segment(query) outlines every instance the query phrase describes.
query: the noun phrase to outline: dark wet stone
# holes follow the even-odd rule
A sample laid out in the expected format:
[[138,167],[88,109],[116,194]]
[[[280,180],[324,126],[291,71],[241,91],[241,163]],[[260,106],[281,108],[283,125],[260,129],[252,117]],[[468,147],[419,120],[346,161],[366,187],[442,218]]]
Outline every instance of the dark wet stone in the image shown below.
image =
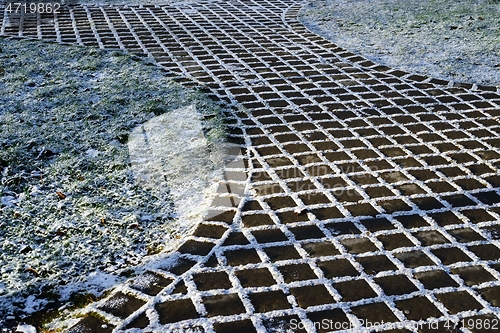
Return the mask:
[[114,328],[114,326],[108,323],[103,321],[93,314],[89,314],[78,322],[77,324],[71,327],[68,331],[68,333],[78,333],[82,332],[95,333],[111,333]]
[[381,323],[383,320],[385,323],[392,322],[398,322],[397,318],[385,303],[373,303],[354,307],[351,308],[353,314],[360,319],[363,319],[365,323],[368,322],[372,323],[372,326],[375,323]]
[[271,291],[269,292],[265,292],[249,294],[249,297],[256,311],[262,313],[275,310],[289,309],[291,306],[288,302],[286,296],[280,291]]
[[363,299],[367,299],[377,297],[377,294],[363,278],[358,280],[353,280],[335,283],[334,287],[339,293],[342,297],[344,301],[355,301]]
[[257,287],[270,286],[276,284],[276,282],[267,268],[260,268],[258,269],[248,269],[234,272],[238,278],[242,286],[247,288],[250,287]]
[[198,289],[198,290],[202,291],[216,289],[228,289],[232,287],[232,285],[226,272],[209,272],[208,273],[204,273],[193,275],[193,279]]
[[311,306],[324,304],[335,303],[335,301],[328,291],[324,285],[315,285],[311,286],[307,286],[294,288],[290,288],[290,292],[296,299],[300,307],[305,308]]
[[403,312],[408,319],[418,321],[423,319],[424,320],[431,317],[438,318],[443,315],[427,298],[423,297],[412,297],[414,298],[397,301],[395,301],[396,307]]
[[127,295],[121,292],[118,292],[107,300],[100,308],[100,309],[123,319],[128,317],[146,303],[145,301],[136,298],[130,295]]
[[238,295],[236,294],[225,294],[223,295],[218,295],[206,297],[203,297],[203,303],[208,313],[208,317],[223,315],[230,315],[244,313],[245,309]]
[[470,294],[465,291],[461,291],[459,292],[455,292],[439,294],[436,294],[437,299],[446,307],[451,314],[459,313],[459,312],[471,310],[479,310],[483,308],[480,303],[477,302]]
[[195,308],[191,299],[182,299],[178,300],[168,301],[164,303],[156,303],[155,308],[159,316],[159,320],[160,324],[164,324],[173,323],[189,319],[193,319],[200,318]]

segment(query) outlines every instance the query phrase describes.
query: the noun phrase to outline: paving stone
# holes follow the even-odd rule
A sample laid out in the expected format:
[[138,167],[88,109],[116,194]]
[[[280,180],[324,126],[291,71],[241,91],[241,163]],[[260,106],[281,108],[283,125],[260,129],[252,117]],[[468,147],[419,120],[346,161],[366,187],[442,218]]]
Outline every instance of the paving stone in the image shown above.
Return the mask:
[[[215,332],[253,331],[263,327],[270,332],[279,332],[293,320],[302,323],[307,317],[313,324],[324,319],[339,324],[351,324],[344,310],[365,322],[399,322],[396,312],[400,310],[409,321],[439,317],[438,330],[444,332],[449,318],[493,319],[473,295],[477,295],[493,306],[498,306],[500,295],[496,288],[499,255],[500,179],[497,175],[500,164],[499,114],[500,95],[496,87],[475,87],[467,83],[451,83],[380,66],[309,32],[296,18],[302,2],[287,0],[237,0],[229,2],[192,2],[178,5],[136,6],[67,6],[59,14],[41,15],[39,22],[27,19],[5,27],[4,11],[0,10],[0,34],[124,50],[140,56],[148,56],[185,86],[199,85],[213,99],[231,106],[226,115],[230,139],[248,146],[251,157],[227,172],[227,182],[219,186],[220,191],[205,219],[172,256],[178,259],[130,280],[128,286],[153,297],[174,281],[168,275],[181,276],[167,300],[153,306],[166,332],[183,320],[192,330],[205,331],[199,324],[192,324],[206,308],[205,319]],[[126,327],[144,329],[150,320],[138,310],[145,301],[119,292],[107,297],[102,309],[120,318],[137,315]],[[248,312],[238,294],[228,290],[239,280],[255,310]],[[94,316],[86,316],[78,325],[94,330],[104,324]],[[319,277],[320,271],[342,298],[342,310]],[[378,284],[390,301],[382,303],[371,283]],[[405,332],[409,330],[375,326],[374,331]],[[274,310],[290,310],[293,314],[275,316]],[[422,286],[419,296],[406,297]],[[398,271],[402,264],[407,269],[404,276]],[[287,300],[291,293],[298,306]],[[410,280],[410,276],[422,284],[418,287]],[[430,327],[421,327],[420,332],[433,331]],[[245,193],[245,188],[254,190],[256,195]],[[317,326],[317,333],[330,330]],[[448,311],[444,315],[439,301]],[[109,325],[101,333],[116,327]],[[117,297],[128,298],[119,303]],[[471,332],[481,331],[469,326]]]

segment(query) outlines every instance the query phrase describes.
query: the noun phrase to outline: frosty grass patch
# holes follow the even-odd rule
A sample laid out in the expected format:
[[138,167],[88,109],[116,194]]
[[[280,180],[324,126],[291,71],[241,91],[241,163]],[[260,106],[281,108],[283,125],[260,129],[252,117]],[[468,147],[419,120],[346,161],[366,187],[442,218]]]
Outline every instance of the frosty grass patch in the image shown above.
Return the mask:
[[320,0],[305,6],[299,15],[300,20],[311,30],[331,40],[339,46],[361,55],[380,64],[410,72],[453,81],[500,86],[500,0],[480,0],[472,2],[465,0],[424,0],[418,1],[402,0]]
[[[0,323],[9,316],[35,312],[57,301],[64,301],[77,292],[98,294],[122,280],[126,269],[139,263],[147,255],[170,249],[201,219],[207,196],[207,190],[221,172],[220,157],[225,135],[220,108],[199,92],[182,87],[166,77],[164,72],[140,58],[116,52],[23,40],[0,39]],[[186,203],[181,200],[189,200],[191,211],[178,211]]]

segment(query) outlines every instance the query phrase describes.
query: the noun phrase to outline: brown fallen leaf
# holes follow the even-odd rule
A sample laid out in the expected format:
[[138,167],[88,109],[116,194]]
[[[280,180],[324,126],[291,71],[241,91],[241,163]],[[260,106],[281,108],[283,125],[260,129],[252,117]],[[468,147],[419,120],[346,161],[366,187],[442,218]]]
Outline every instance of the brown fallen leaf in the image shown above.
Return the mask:
[[128,228],[131,229],[137,229],[139,228],[139,224],[137,223],[133,223],[129,225]]
[[480,20],[484,20],[484,17],[480,16],[477,18]]
[[67,196],[63,193],[59,191],[56,191],[56,193],[61,199],[65,199],[66,197]]
[[27,267],[29,268],[26,268],[26,272],[31,273],[36,276],[40,276],[39,275],[38,271],[31,267]]

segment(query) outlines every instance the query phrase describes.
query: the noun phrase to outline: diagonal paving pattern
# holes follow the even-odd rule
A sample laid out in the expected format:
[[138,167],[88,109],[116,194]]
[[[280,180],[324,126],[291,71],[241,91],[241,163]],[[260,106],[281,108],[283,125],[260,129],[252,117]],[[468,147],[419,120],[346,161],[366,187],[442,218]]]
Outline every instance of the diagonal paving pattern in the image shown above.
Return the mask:
[[122,50],[149,56],[174,75],[203,85],[216,97],[233,107],[227,118],[231,139],[245,146],[246,163],[227,165],[227,184],[222,184],[209,216],[174,254],[161,265],[117,288],[107,298],[86,308],[89,313],[71,331],[114,331],[203,332],[323,332],[341,330],[353,332],[474,332],[498,330],[500,298],[500,136],[500,93],[496,87],[480,87],[421,77],[377,65],[309,32],[296,19],[300,4],[290,0],[233,0],[162,6],[76,6],[63,8],[59,14],[14,17],[2,14],[1,34]]

